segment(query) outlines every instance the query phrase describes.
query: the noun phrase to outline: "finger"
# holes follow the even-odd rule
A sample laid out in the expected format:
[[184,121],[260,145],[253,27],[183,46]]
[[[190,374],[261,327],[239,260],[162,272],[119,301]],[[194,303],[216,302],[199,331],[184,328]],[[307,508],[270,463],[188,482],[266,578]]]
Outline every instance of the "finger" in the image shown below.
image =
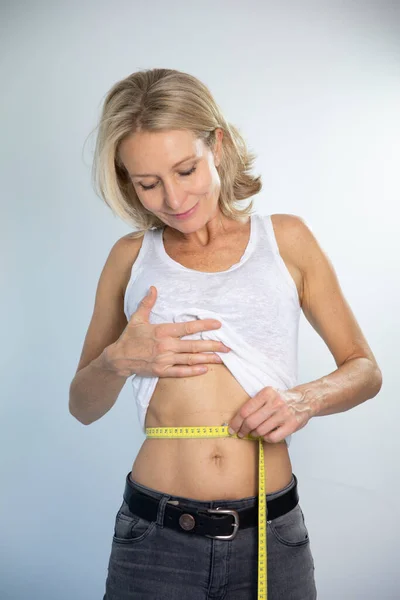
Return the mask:
[[[275,409],[270,409],[264,405],[257,411],[252,414],[244,420],[238,432],[238,436],[241,437],[251,434],[251,432],[255,432],[254,435],[258,437],[261,434],[255,433],[263,426],[265,422],[271,422],[271,417],[275,416]],[[267,424],[266,429],[267,434],[271,429]],[[279,425],[282,421],[282,418],[280,419],[278,418]],[[276,422],[276,416],[275,419]]]
[[[229,425],[230,428],[242,437],[246,435],[274,412],[274,408],[270,408],[270,396],[265,392],[266,388],[263,388],[263,390],[247,400],[242,406],[238,412],[233,418]],[[263,412],[258,413],[259,409]]]
[[242,432],[242,427],[245,419],[250,413],[251,415],[251,410],[254,404],[254,399],[256,396],[248,400],[242,405],[240,409],[229,423],[229,431],[236,433]]
[[173,360],[174,364],[178,364],[193,365],[209,363],[221,363],[222,361],[218,354],[212,352],[208,353],[194,353],[196,354],[188,353],[178,353],[174,355]]
[[158,368],[157,377],[171,377],[175,378],[182,377],[191,377],[200,375],[205,374],[208,370],[207,366],[202,364],[191,366],[184,365],[180,366],[173,366],[167,367],[163,370]]
[[149,290],[145,297],[141,301],[137,309],[132,315],[130,321],[139,322],[148,322],[150,317],[150,312],[154,305],[157,298],[157,290],[154,286],[150,286]]
[[284,415],[278,413],[274,413],[268,418],[260,422],[258,426],[251,430],[251,435],[255,437],[265,437],[270,435],[276,428],[281,427],[287,424],[288,422]]
[[177,338],[192,334],[215,329],[219,329],[221,327],[221,323],[217,320],[213,319],[204,319],[202,320],[196,320],[179,323],[164,323],[158,324],[155,331],[158,337],[162,337],[169,336]]
[[204,352],[223,352],[227,350],[230,350],[223,342],[215,340],[174,340],[171,346],[174,351],[178,353],[181,352],[193,353]]
[[278,443],[283,441],[287,437],[292,434],[295,430],[289,423],[285,423],[280,426],[276,429],[265,436],[263,436],[264,441],[271,443]]

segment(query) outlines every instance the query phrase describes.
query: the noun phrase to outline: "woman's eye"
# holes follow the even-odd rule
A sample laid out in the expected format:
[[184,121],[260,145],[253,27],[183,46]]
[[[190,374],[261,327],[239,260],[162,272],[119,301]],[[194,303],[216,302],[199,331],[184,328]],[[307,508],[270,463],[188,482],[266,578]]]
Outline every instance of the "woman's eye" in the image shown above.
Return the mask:
[[[188,171],[186,172],[178,173],[182,176],[188,176],[195,172],[196,168],[196,166],[194,166]],[[150,186],[145,186],[142,184],[141,183],[139,184],[144,191],[150,190],[155,188],[158,182]]]
[[190,170],[186,172],[180,173],[180,175],[185,176],[187,176],[191,174],[196,170],[196,166],[193,166]]
[[139,185],[140,185],[142,189],[146,191],[147,190],[153,189],[157,184],[154,184],[150,186],[144,186],[144,185],[140,183]]

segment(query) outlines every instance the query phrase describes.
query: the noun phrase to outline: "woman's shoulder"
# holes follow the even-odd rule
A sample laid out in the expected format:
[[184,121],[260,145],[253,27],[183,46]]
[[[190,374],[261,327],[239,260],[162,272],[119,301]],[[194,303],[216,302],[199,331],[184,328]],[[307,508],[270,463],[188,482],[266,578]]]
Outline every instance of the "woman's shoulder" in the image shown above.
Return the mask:
[[298,250],[298,244],[302,237],[304,237],[305,231],[308,227],[306,221],[301,216],[287,213],[279,213],[275,214],[272,214],[267,217],[272,225],[272,232],[274,235],[281,254],[283,253],[289,255],[293,254],[294,250]]
[[110,252],[114,257],[114,264],[118,266],[121,278],[121,287],[124,292],[129,281],[133,265],[138,257],[141,248],[143,244],[145,231],[138,232],[134,232],[131,232],[119,238],[114,244]]
[[298,215],[285,213],[270,214],[269,217],[271,222],[277,250],[285,265],[296,285],[299,297],[300,305],[302,302],[302,298],[304,290],[304,274],[303,270],[304,256],[309,246],[308,239],[311,231],[304,218]]
[[269,216],[275,228],[273,229],[278,228],[285,231],[289,233],[296,233],[296,230],[307,224],[304,218],[298,215],[293,214],[289,213],[277,213],[269,215]]
[[309,239],[313,236],[312,231],[310,226],[304,218],[298,215],[287,213],[278,213],[269,215],[277,242],[279,246],[279,250],[295,260],[297,255],[307,244]]

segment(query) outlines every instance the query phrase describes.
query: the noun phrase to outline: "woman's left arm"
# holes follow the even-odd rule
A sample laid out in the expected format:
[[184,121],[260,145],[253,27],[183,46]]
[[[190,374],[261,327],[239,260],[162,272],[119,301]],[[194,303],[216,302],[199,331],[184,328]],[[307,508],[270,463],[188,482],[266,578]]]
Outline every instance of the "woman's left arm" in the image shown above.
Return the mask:
[[260,392],[246,402],[230,422],[231,429],[239,434],[261,436],[267,441],[276,443],[305,426],[311,417],[328,415],[348,410],[378,394],[382,385],[382,374],[376,360],[342,291],[332,263],[303,219],[295,215],[277,215],[280,229],[284,231],[283,239],[290,241],[285,244],[285,255],[302,273],[302,285],[301,304],[304,315],[329,348],[338,367],[335,371],[316,380],[296,386],[288,390],[280,390],[270,387],[263,388]]

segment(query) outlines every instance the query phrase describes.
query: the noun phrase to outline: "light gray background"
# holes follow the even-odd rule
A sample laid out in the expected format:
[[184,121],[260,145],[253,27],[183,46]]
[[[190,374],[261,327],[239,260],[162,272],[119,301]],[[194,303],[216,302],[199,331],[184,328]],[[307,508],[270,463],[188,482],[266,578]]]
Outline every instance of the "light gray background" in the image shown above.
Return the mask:
[[[96,124],[102,100],[114,82],[141,68],[168,67],[190,72],[208,85],[229,120],[237,125],[258,157],[255,170],[263,175],[264,187],[255,204],[260,213],[294,213],[305,218],[334,264],[346,296],[382,368],[384,381],[380,395],[349,412],[315,419],[293,437],[290,450],[314,554],[320,600],[383,600],[399,598],[398,538],[399,444],[398,340],[399,336],[399,263],[400,13],[398,1],[243,2],[146,2],[93,0],[78,2],[3,2],[1,6],[1,255],[2,259],[1,330],[1,473],[0,597],[4,600],[100,600],[103,594],[115,514],[121,501],[125,476],[143,441],[129,381],[110,413],[87,428],[68,413],[68,394],[92,312],[98,279],[111,245],[131,228],[112,214],[91,189],[90,170],[94,135],[83,149],[85,139]],[[311,381],[337,368],[329,351],[302,314],[299,346],[300,382]]]

